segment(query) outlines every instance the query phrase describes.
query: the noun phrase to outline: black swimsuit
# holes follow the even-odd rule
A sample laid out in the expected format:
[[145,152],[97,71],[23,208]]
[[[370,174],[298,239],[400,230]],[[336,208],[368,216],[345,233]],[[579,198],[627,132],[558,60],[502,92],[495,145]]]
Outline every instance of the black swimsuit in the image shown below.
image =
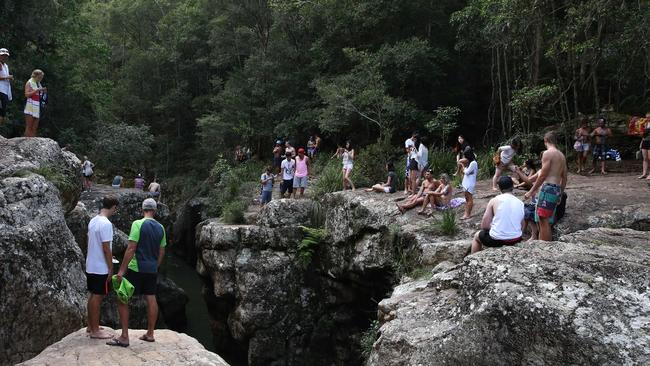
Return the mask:
[[645,150],[650,150],[650,127],[646,127],[645,129],[644,127],[643,137],[641,145],[641,148]]

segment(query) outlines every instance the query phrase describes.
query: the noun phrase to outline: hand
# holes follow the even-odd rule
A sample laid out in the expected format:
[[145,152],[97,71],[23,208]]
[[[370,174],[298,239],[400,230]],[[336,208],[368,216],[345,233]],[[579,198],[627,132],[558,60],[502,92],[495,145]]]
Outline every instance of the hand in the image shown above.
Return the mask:
[[13,80],[14,79],[13,75],[9,75],[4,79],[9,80]]
[[533,194],[533,192],[532,191],[528,191],[524,196],[524,199],[527,200],[531,198]]
[[47,91],[47,88],[45,87],[40,88],[41,91]]
[[123,274],[122,272],[118,272],[116,276],[117,276],[117,281],[118,285],[121,284],[123,278]]

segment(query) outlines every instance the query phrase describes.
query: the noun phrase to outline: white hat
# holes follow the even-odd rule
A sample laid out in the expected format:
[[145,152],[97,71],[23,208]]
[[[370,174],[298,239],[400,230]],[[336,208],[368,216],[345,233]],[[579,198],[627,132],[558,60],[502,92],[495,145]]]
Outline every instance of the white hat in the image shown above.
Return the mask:
[[0,55],[5,55],[9,56],[10,55],[8,49],[4,48],[0,48]]
[[142,204],[142,209],[145,210],[156,210],[157,208],[157,204],[155,200],[151,198],[148,198],[144,200]]

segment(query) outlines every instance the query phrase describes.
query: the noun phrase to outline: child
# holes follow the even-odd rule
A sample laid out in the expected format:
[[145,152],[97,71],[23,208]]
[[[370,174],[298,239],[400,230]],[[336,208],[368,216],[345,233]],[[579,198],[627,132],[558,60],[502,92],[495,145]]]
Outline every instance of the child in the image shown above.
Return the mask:
[[275,177],[272,173],[272,167],[267,167],[261,177],[262,192],[261,195],[261,205],[263,206],[272,200],[273,181]]

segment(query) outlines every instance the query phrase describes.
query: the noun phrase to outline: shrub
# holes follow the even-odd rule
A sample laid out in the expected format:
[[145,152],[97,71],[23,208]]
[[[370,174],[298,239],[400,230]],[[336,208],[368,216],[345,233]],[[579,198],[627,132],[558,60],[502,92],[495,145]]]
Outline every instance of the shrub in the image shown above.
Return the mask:
[[447,236],[453,236],[459,232],[459,228],[456,219],[456,214],[454,210],[450,209],[443,212],[441,219],[434,222],[433,225],[434,232]]
[[482,179],[490,179],[493,175],[495,170],[493,160],[494,151],[482,151],[478,152],[475,152],[479,171],[478,172],[477,179],[481,180]]
[[299,263],[302,268],[308,267],[311,263],[315,252],[319,245],[323,240],[326,237],[327,233],[325,229],[318,229],[300,226],[303,232],[303,237],[302,241],[298,244],[297,249],[297,258]]
[[457,164],[456,160],[456,156],[453,151],[448,149],[436,148],[430,150],[429,155],[429,169],[433,170],[434,177],[438,177],[441,173],[446,173],[450,175],[456,171]]
[[371,186],[379,182],[385,182],[387,174],[385,167],[386,163],[391,162],[397,163],[397,160],[401,153],[401,149],[392,145],[389,139],[385,138],[376,142],[361,149],[356,150],[357,155],[351,177],[355,185],[360,187]]
[[247,204],[240,200],[234,200],[225,204],[222,209],[222,218],[225,223],[230,224],[243,224],[245,221],[244,213],[247,208]]
[[315,198],[319,198],[325,194],[342,190],[342,176],[341,169],[342,167],[339,161],[334,160],[330,160],[322,169],[320,174],[317,178],[316,182],[313,188],[313,194]]
[[360,342],[361,352],[364,359],[368,359],[372,350],[373,346],[379,335],[379,331],[380,325],[378,320],[373,320],[370,325],[368,329],[362,334]]

